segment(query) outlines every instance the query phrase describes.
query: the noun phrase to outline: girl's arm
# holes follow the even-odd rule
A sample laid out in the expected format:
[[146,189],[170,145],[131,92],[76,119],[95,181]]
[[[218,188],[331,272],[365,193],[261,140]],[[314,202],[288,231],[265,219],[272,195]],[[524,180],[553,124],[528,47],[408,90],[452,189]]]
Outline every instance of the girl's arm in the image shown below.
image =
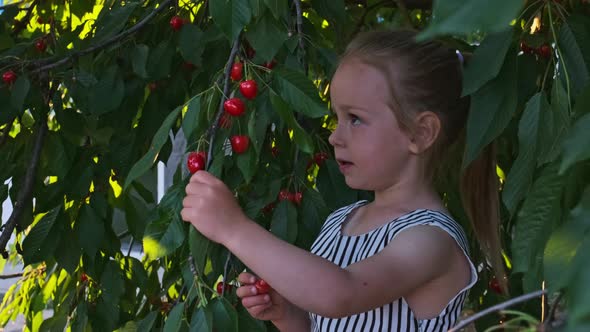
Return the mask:
[[292,306],[291,310],[283,320],[275,321],[276,320],[271,321],[279,331],[284,332],[309,332],[311,329],[311,323],[309,313],[304,311],[299,308]]
[[225,246],[249,267],[289,301],[303,310],[327,317],[342,317],[374,309],[401,297],[445,273],[449,259],[453,253],[455,242],[445,231],[429,226],[415,226],[399,233],[387,247],[377,254],[343,269],[331,262],[281,240],[245,216],[232,194],[223,182],[206,172],[200,171],[193,175],[186,189],[187,195],[183,202],[182,218],[193,224],[206,237]]

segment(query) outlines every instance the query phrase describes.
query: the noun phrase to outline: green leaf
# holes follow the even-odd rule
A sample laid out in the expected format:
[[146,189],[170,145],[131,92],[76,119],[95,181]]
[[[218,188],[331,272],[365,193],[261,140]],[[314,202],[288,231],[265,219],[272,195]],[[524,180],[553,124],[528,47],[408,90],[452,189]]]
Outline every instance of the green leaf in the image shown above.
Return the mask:
[[36,258],[40,253],[45,241],[51,241],[55,239],[47,238],[61,210],[61,206],[58,206],[47,212],[33,227],[24,240],[22,245],[24,250],[23,257],[24,262],[28,265],[36,262]]
[[238,332],[238,319],[236,310],[233,307],[225,298],[217,297],[210,302],[210,307],[212,311],[213,317],[214,327],[217,331],[232,332]]
[[90,92],[89,101],[90,111],[96,115],[101,115],[113,111],[119,107],[125,95],[124,83],[119,74],[119,67],[115,64],[108,68],[100,80]]
[[586,16],[577,14],[573,14],[567,18],[566,22],[563,23],[560,29],[558,39],[558,44],[560,48],[563,61],[560,61],[559,65],[564,67],[567,71],[572,87],[573,96],[577,94],[590,82],[590,19]]
[[253,25],[251,25],[248,29],[246,36],[251,45],[256,51],[256,55],[261,57],[264,61],[269,61],[273,59],[288,37],[287,32],[279,23],[268,14],[261,16]]
[[146,65],[148,57],[149,51],[149,47],[143,44],[139,44],[134,47],[131,53],[133,72],[143,79],[147,78],[148,76],[146,69]]
[[155,161],[160,150],[168,139],[168,133],[172,126],[175,122],[182,107],[178,107],[168,115],[154,136],[148,152],[138,161],[134,164],[125,181],[124,190],[126,190],[131,183],[150,169]]
[[516,56],[508,56],[505,62],[498,77],[484,85],[481,89],[474,93],[471,98],[471,103],[467,125],[467,132],[466,153],[463,165],[463,169],[472,162],[479,154],[482,149],[494,140],[503,131],[510,121],[517,107],[517,97]]
[[501,69],[512,40],[512,30],[510,29],[505,31],[488,35],[475,50],[472,57],[466,67],[463,74],[464,80],[462,96],[469,95],[476,91],[489,81],[497,76]]
[[158,218],[151,222],[146,227],[145,234],[143,239],[144,251],[151,259],[156,259],[167,255],[178,249],[184,240],[184,233],[182,221],[178,215],[167,212],[159,212]]
[[94,210],[90,205],[83,205],[78,216],[79,234],[81,245],[85,253],[87,253],[90,257],[94,257],[104,238],[105,230],[104,223]]
[[282,68],[276,67],[272,72],[275,86],[275,90],[295,111],[312,118],[317,118],[329,114],[327,106],[321,100],[317,89],[309,79],[301,72],[283,67]]
[[423,40],[430,39],[436,36],[457,34],[460,35],[467,35],[474,32],[497,32],[508,28],[511,21],[516,18],[523,6],[524,1],[502,0],[493,1],[485,0],[435,0],[433,4],[433,9],[432,20],[427,28],[418,36],[417,40]]
[[242,29],[250,22],[251,16],[251,12],[248,1],[240,0],[220,0],[218,1],[213,1],[209,3],[210,13],[214,21],[219,27],[230,41],[234,41],[238,36]]
[[191,136],[195,128],[199,127],[198,126],[199,115],[201,110],[201,100],[200,96],[194,96],[188,103],[187,111],[184,115],[182,122],[182,127],[184,134],[187,138]]
[[255,150],[258,156],[262,153],[264,141],[265,141],[267,129],[271,121],[270,117],[272,110],[269,99],[266,94],[257,97],[256,109],[250,113],[250,117],[248,123],[248,134],[251,140],[251,143]]
[[537,145],[539,150],[537,162],[540,165],[554,161],[558,157],[561,152],[561,143],[567,133],[570,126],[569,105],[567,93],[560,81],[555,80],[552,89],[551,108],[545,112],[542,111],[539,130],[539,140]]
[[[240,305],[237,310],[238,316],[238,324],[240,331],[257,332],[267,332],[266,326],[263,321],[253,318],[244,307],[245,306]],[[194,331],[196,330],[191,330]]]
[[523,198],[532,183],[534,171],[536,166],[537,146],[537,142],[539,139],[539,128],[541,115],[545,112],[550,112],[549,105],[543,92],[534,95],[527,104],[524,112],[519,123],[518,138],[519,153],[508,174],[502,194],[502,198],[505,205],[511,215],[515,212],[517,205]]
[[[327,206],[333,210],[356,202],[358,198],[357,192],[349,187],[346,183],[344,177],[340,171],[337,163],[333,160],[326,160],[319,170],[316,182],[318,190],[322,195]],[[338,195],[333,194],[338,192]]]
[[273,91],[270,91],[270,100],[273,107],[276,112],[278,112],[282,119],[287,125],[287,126],[293,130],[293,139],[299,148],[304,152],[309,154],[313,153],[313,142],[311,138],[299,124],[296,120],[291,108],[287,104],[284,100]]
[[587,129],[590,128],[590,113],[585,115],[576,121],[565,138],[562,146],[563,152],[562,162],[559,171],[561,175],[574,164],[577,162],[590,158],[590,149],[587,148],[590,143],[590,131]]
[[252,180],[258,168],[258,156],[255,149],[253,147],[249,147],[248,150],[241,154],[238,154],[236,158],[237,160],[237,165],[243,175],[245,181],[248,183]]
[[195,265],[198,270],[198,272],[203,273],[207,259],[207,253],[210,242],[209,240],[193,227],[190,227],[189,232],[189,245],[191,254],[194,260]]
[[558,209],[562,194],[564,181],[562,177],[557,174],[557,164],[550,164],[544,168],[526,198],[518,214],[512,245],[514,273],[528,271],[533,260],[543,249],[550,234],[549,230],[553,228],[555,222],[554,218],[556,209]]
[[94,39],[94,42],[102,41],[113,36],[121,31],[127,23],[132,12],[140,4],[137,2],[125,2],[125,6],[120,7],[116,6],[113,8],[109,6],[104,6],[95,25],[97,27]]
[[188,62],[196,66],[200,66],[202,61],[202,56],[205,46],[204,33],[195,25],[187,24],[180,30],[179,43],[179,47],[182,57]]
[[172,39],[166,38],[160,42],[157,46],[153,47],[149,55],[147,69],[149,77],[155,80],[160,79],[167,78],[171,71],[172,60],[176,54],[176,48],[173,44]]
[[137,326],[137,331],[151,331],[154,324],[159,314],[157,311],[153,311],[148,314],[140,321],[139,322]]
[[312,5],[315,10],[320,16],[338,24],[344,24],[346,19],[346,5],[344,0],[312,0]]
[[169,313],[164,325],[163,332],[179,332],[181,329],[181,325],[183,317],[184,311],[184,302],[178,302]]
[[279,20],[283,15],[288,14],[288,1],[286,0],[263,0],[266,5],[266,6],[272,13],[275,18],[275,19]]
[[125,290],[125,285],[123,279],[123,275],[121,270],[117,261],[109,260],[106,265],[101,277],[100,282],[100,286],[102,290],[102,296],[105,301],[111,305],[119,302],[120,297],[122,296]]
[[203,332],[213,332],[213,316],[209,309],[201,307],[196,307],[191,319],[190,331]]
[[[590,266],[588,256],[588,252],[590,252],[590,236],[587,235],[585,239],[579,248],[573,263],[575,272],[572,272],[573,276],[567,293],[568,301],[567,307],[569,312],[568,316],[568,324],[571,324],[588,323],[588,317],[590,317],[590,289],[587,284],[590,280]],[[589,217],[588,213],[585,217]]]
[[568,285],[574,273],[572,262],[577,252],[587,253],[589,251],[580,251],[580,247],[590,227],[589,219],[590,221],[590,188],[586,188],[577,206],[570,212],[567,222],[551,234],[544,251],[544,272],[548,288],[552,291],[556,291]]
[[278,237],[290,243],[294,243],[297,237],[297,210],[291,202],[285,200],[278,203],[274,211],[270,227],[270,231]]
[[11,100],[11,104],[20,115],[23,110],[24,103],[30,89],[30,82],[26,76],[21,75],[17,79],[12,88]]

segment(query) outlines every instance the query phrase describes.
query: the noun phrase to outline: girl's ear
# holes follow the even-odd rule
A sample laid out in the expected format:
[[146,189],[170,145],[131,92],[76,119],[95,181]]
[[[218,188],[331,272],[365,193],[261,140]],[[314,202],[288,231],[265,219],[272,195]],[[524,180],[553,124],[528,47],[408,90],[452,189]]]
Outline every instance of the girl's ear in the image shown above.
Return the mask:
[[414,130],[410,138],[410,142],[409,151],[415,154],[420,154],[432,146],[439,136],[441,129],[441,122],[439,117],[435,113],[428,111],[422,112],[416,116]]

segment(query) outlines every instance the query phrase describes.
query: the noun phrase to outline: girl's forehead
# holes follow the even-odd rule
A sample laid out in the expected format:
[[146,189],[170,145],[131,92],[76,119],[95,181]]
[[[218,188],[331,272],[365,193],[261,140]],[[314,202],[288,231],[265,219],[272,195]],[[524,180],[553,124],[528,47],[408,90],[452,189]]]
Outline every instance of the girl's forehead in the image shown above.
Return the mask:
[[360,103],[365,104],[372,101],[384,101],[391,98],[391,88],[385,73],[374,66],[369,65],[359,61],[347,61],[340,64],[336,71],[331,82],[330,91],[332,102],[344,105],[355,105]]

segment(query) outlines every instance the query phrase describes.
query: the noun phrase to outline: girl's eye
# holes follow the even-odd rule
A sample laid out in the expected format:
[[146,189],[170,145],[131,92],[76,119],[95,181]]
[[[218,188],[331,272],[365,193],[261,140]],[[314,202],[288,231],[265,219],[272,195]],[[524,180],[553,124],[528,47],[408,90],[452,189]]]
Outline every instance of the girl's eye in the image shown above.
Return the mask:
[[351,113],[350,118],[351,123],[353,126],[357,126],[361,124],[361,120],[355,115],[352,115]]

